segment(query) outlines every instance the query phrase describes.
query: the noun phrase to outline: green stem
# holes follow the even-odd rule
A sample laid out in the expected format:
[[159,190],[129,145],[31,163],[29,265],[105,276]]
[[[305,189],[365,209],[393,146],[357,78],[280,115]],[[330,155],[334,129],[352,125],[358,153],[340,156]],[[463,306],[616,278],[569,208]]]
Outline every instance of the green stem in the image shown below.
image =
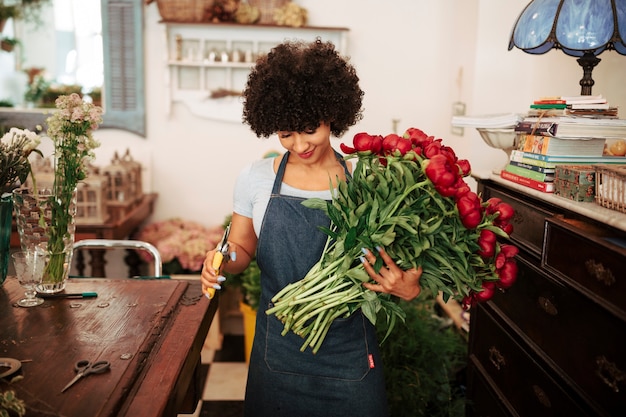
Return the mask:
[[329,309],[333,307],[349,301],[359,296],[362,293],[357,289],[349,291],[349,294],[343,296],[339,299],[335,301],[328,303],[323,303],[323,305],[319,307],[315,310],[307,314],[303,317],[296,323],[296,327],[300,327],[297,325],[300,323],[304,323],[316,315],[325,310]]
[[299,298],[303,295],[299,295],[294,298],[296,299],[292,301],[288,304],[291,306],[298,304],[307,303],[318,299],[323,298],[348,286],[353,285],[353,282],[347,281],[336,286],[328,288],[311,296],[303,298]]
[[334,320],[349,311],[349,308],[346,306],[336,312],[328,319],[323,328],[321,332],[318,333],[319,335],[315,345],[312,350],[313,354],[316,354],[319,350]]
[[[338,301],[340,302],[346,298],[346,294],[349,290],[336,293],[331,295],[324,298],[320,299],[316,302],[312,302],[308,304],[297,309],[297,313],[293,314],[294,319],[298,319],[302,317],[310,312]],[[296,324],[300,323],[300,325],[309,319],[300,319]]]

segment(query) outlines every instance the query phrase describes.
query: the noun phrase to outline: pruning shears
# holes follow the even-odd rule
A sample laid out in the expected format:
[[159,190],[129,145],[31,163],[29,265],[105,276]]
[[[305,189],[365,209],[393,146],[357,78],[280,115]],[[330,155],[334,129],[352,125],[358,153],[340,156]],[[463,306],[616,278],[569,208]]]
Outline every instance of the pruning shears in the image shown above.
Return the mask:
[[[228,240],[231,225],[229,223],[224,232],[222,239],[217,247],[217,251],[215,254],[212,262],[212,266],[215,270],[217,275],[219,275],[222,265],[230,259],[229,245]],[[205,293],[208,298],[211,299],[214,297],[216,289],[214,288],[207,288]]]

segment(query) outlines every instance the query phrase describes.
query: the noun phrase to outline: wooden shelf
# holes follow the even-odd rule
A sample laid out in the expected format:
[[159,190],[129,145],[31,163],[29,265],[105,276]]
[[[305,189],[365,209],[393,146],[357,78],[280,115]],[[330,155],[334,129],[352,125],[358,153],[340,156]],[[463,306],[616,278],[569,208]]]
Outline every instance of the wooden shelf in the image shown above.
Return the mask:
[[174,103],[182,103],[193,115],[214,120],[241,123],[242,105],[240,100],[231,98],[211,98],[212,92],[221,90],[228,91],[242,91],[247,81],[248,74],[259,56],[268,52],[276,45],[287,39],[300,39],[311,42],[317,38],[332,42],[340,53],[345,53],[347,49],[347,28],[310,26],[297,28],[285,26],[260,24],[250,25],[231,23],[190,23],[162,21],[165,30],[166,48],[165,64],[168,68],[166,82],[169,95],[167,113],[169,114]]
[[305,30],[322,31],[349,31],[349,28],[343,27],[308,26],[295,27],[273,24],[243,24],[231,22],[220,22],[216,23],[210,22],[181,22],[161,20],[159,23],[170,25],[183,25],[200,26],[215,27],[234,28],[273,29]]

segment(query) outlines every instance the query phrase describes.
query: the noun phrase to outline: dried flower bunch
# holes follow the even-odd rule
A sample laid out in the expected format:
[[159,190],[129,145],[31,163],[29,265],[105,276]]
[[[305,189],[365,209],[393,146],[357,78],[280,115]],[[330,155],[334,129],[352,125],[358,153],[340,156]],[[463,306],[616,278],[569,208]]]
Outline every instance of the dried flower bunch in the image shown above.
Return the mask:
[[[495,200],[483,202],[462,179],[470,173],[469,161],[458,159],[453,149],[418,129],[410,128],[402,136],[391,134],[384,137],[365,133],[357,134],[353,140],[354,147],[340,146],[349,158],[358,158],[352,178],[347,181],[340,181],[332,201],[311,198],[303,203],[309,207],[324,210],[331,220],[331,227],[322,229],[328,236],[326,247],[321,257],[304,278],[287,286],[272,299],[274,306],[265,312],[277,316],[284,324],[283,334],[291,330],[305,339],[302,350],[311,347],[314,353],[319,349],[331,324],[335,319],[348,316],[359,309],[375,324],[379,313],[383,313],[389,325],[387,335],[398,318],[403,321],[405,314],[391,295],[366,290],[361,283],[371,281],[360,260],[363,248],[383,247],[401,269],[423,267],[420,284],[435,294],[442,292],[445,300],[453,296],[467,307],[491,297],[496,287],[507,288],[515,281],[517,267],[514,258],[518,248],[498,243],[496,236],[507,237],[512,231],[511,218],[514,212],[508,204]],[[377,271],[384,265],[380,257],[374,267]]]
[[37,149],[41,140],[37,133],[24,129],[12,128],[0,139],[0,195],[9,192],[13,189],[24,183],[26,179],[31,171],[29,156],[32,152],[36,152],[41,155],[41,151]]

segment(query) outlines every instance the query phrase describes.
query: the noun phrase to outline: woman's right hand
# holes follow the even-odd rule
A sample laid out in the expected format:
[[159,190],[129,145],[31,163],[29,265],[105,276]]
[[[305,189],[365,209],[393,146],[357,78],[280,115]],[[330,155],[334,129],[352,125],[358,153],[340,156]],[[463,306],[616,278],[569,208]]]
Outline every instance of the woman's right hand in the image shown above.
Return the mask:
[[222,276],[218,275],[217,271],[212,266],[214,257],[217,252],[217,249],[214,249],[207,252],[202,269],[201,276],[202,292],[207,295],[208,289],[217,290],[221,289],[221,283],[226,279]]
[[221,284],[227,279],[220,274],[225,270],[231,274],[237,274],[243,272],[249,264],[252,258],[251,254],[255,252],[257,240],[253,226],[252,219],[233,213],[231,223],[231,227],[228,242],[229,253],[222,261],[222,266],[219,267],[220,271],[216,271],[213,267],[214,258],[217,252],[217,248],[207,252],[204,262],[201,274],[201,281],[203,294],[211,295],[206,291],[212,292],[221,289]]

